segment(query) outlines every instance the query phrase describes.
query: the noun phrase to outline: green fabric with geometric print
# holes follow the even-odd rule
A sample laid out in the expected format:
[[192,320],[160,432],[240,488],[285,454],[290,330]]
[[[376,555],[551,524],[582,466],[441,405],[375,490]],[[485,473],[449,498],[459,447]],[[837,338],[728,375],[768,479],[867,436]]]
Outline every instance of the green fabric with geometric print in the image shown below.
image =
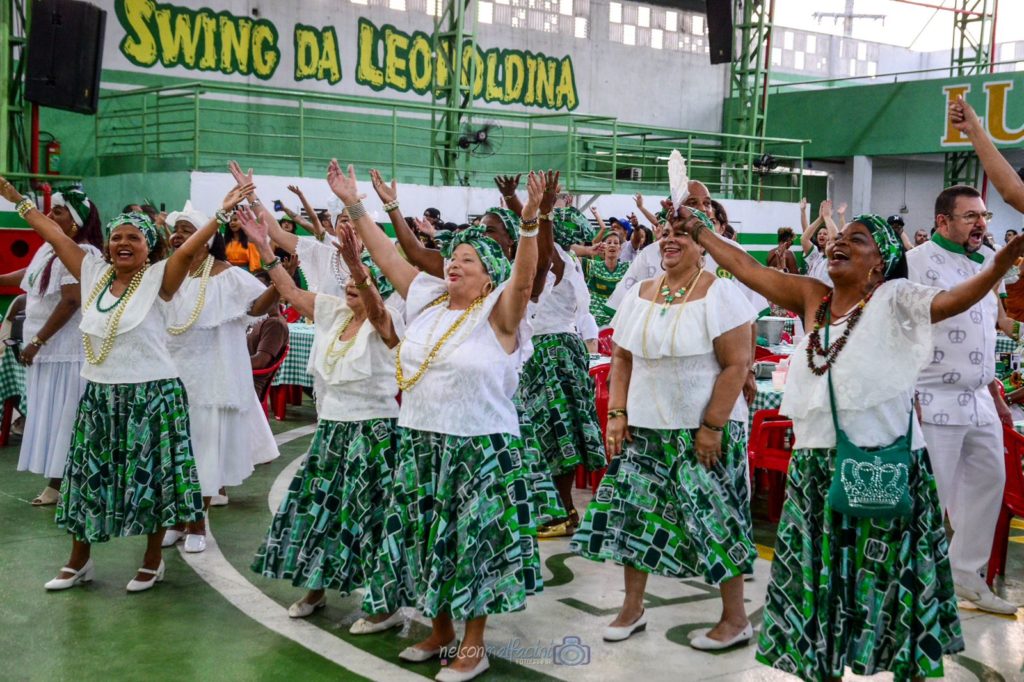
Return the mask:
[[594,317],[598,327],[604,327],[608,325],[616,311],[607,305],[608,299],[629,268],[630,262],[618,262],[613,270],[609,271],[603,258],[583,258],[583,264],[585,279],[591,295],[590,312]]
[[175,378],[132,384],[102,384],[89,382],[79,405],[56,513],[56,523],[83,542],[95,543],[121,536],[147,535],[179,523],[197,521],[203,517],[203,505],[190,436],[187,396],[181,381]]
[[698,461],[694,449],[694,429],[660,430],[630,427],[632,441],[627,441],[621,454],[613,458],[569,548],[584,557],[596,561],[611,560],[651,574],[678,577],[701,576],[711,585],[751,572],[757,555],[753,542],[749,502],[745,424],[729,420],[723,434],[722,455],[710,469]]
[[787,493],[778,529],[757,656],[758,661],[805,679],[819,681],[843,675],[845,666],[860,676],[891,670],[898,681],[918,677],[942,677],[942,655],[963,651],[964,645],[948,556],[948,546],[934,478],[925,449],[912,452],[908,482],[913,509],[909,518],[856,518],[840,514],[830,507],[828,492],[833,476],[835,449],[794,450],[788,472]]
[[312,590],[327,589],[346,594],[363,587],[374,566],[392,481],[392,468],[398,439],[396,419],[377,418],[356,422],[320,421],[307,454],[271,522],[267,535],[251,566],[253,571],[267,577],[290,580],[294,586]]

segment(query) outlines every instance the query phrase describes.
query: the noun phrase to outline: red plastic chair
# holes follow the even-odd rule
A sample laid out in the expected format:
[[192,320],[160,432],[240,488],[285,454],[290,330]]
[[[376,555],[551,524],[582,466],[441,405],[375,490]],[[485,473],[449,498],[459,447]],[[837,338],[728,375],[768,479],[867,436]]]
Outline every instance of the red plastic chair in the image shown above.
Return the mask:
[[986,579],[990,587],[997,575],[1005,575],[1007,550],[1011,521],[1013,517],[1024,517],[1024,470],[1022,470],[1022,457],[1024,457],[1024,437],[1011,428],[1003,426],[1004,444],[1004,456],[1006,476],[1002,507],[996,526]]
[[[270,396],[274,391],[272,384],[274,377],[282,365],[288,354],[290,346],[286,344],[285,348],[280,357],[269,367],[261,369],[252,370],[253,378],[267,377],[264,389],[258,396],[260,402],[269,421]],[[283,419],[283,413],[278,419]]]
[[2,418],[0,418],[0,447],[4,447],[8,445],[13,422],[13,415],[19,400],[19,396],[11,396],[4,401],[2,411]]
[[614,330],[610,328],[599,331],[598,340],[598,352],[602,355],[610,357],[612,355],[613,345],[612,337]]
[[288,324],[296,323],[300,320],[301,316],[298,311],[288,305],[282,309],[282,314]]
[[[606,434],[607,424],[607,414],[610,394],[609,381],[611,363],[592,368],[589,373],[595,384],[595,402],[603,440]],[[606,467],[590,473],[590,483],[592,492],[596,492],[600,482],[606,471]]]
[[770,356],[774,355],[769,348],[757,345],[755,348],[754,361],[761,361]]
[[769,520],[776,523],[779,519],[785,494],[785,476],[788,470],[792,452],[792,421],[780,416],[777,409],[757,411],[754,416],[748,448],[749,463],[752,478],[757,469],[770,471],[772,479],[769,484]]

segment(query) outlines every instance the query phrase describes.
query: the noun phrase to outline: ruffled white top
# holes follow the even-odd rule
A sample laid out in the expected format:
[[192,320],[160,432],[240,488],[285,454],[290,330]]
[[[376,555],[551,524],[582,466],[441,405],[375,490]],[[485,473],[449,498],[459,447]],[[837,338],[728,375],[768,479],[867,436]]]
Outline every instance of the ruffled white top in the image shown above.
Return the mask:
[[[721,368],[714,351],[713,342],[719,336],[738,327],[751,324],[757,313],[731,280],[715,279],[704,298],[670,306],[654,303],[640,297],[641,286],[636,286],[628,293],[610,324],[615,343],[632,354],[632,371],[627,395],[628,423],[632,426],[655,429],[693,429],[699,427]],[[745,421],[748,414],[745,401],[739,395],[729,419]]]
[[545,286],[536,303],[529,303],[527,314],[530,318],[534,336],[545,334],[568,333],[578,333],[579,311],[589,311],[590,295],[581,267],[578,262],[556,244],[555,253],[564,263],[563,275],[556,285],[556,277],[552,271],[547,272]]
[[[38,334],[61,300],[61,287],[67,285],[77,285],[78,281],[55,255],[52,246],[47,243],[37,250],[30,263],[20,284],[20,288],[26,292],[26,303],[23,333],[26,340],[30,340]],[[84,358],[79,325],[81,321],[80,309],[38,350],[33,363],[62,362],[84,362]],[[47,288],[40,291],[40,278],[52,256],[54,259]],[[98,257],[100,252],[90,244],[80,244],[83,250]]]
[[310,291],[316,293],[322,293],[339,298],[345,298],[344,287],[350,275],[350,270],[335,248],[329,243],[320,242],[313,237],[297,237],[296,255],[299,259],[299,266],[303,273]]
[[[532,353],[531,326],[525,316],[518,329],[516,350],[510,354],[502,347],[488,319],[505,285],[497,287],[444,346],[418,383],[403,393],[399,421],[402,427],[457,436],[474,436],[503,433],[519,436],[519,421],[512,399],[518,385],[521,368]],[[427,306],[447,291],[445,281],[421,272],[412,282],[406,296],[406,334],[400,349],[403,372],[407,379],[413,376],[433,347],[464,311],[450,309],[445,305]]]
[[[120,320],[112,351],[103,363],[95,366],[87,361],[82,365],[82,376],[89,381],[106,384],[141,383],[179,377],[178,371],[167,348],[167,322],[170,306],[159,295],[167,260],[149,266],[132,298],[126,302],[118,304],[127,306]],[[89,336],[94,353],[99,354],[106,334],[109,318],[116,311],[116,307],[103,313],[96,305],[102,299],[104,307],[113,303],[113,298],[108,292],[86,307],[91,291],[111,267],[100,255],[89,252],[84,257],[81,272],[82,309],[81,331]]]
[[[367,320],[361,325],[348,352],[330,370],[326,362],[327,352],[333,340],[338,339],[351,311],[344,299],[317,293],[314,306],[315,330],[310,363],[325,386],[318,412],[319,419],[343,422],[362,421],[379,418],[394,418],[399,416],[399,407],[396,398],[398,390],[395,374],[395,349],[389,349],[371,323]],[[400,314],[389,308],[388,311],[399,337],[403,330],[403,321]],[[444,403],[439,403],[435,408],[445,409]]]
[[[258,319],[247,314],[253,303],[267,288],[243,268],[231,267],[209,278],[203,308],[194,324],[181,335],[168,335],[167,345],[188,394],[190,406],[213,406],[231,409],[242,409],[251,404],[252,378],[246,338],[247,327]],[[187,277],[169,305],[169,327],[181,327],[189,320],[198,299],[201,277]]]
[[[904,278],[885,282],[876,290],[831,370],[839,424],[853,443],[861,447],[884,447],[906,434],[909,414],[918,375],[931,359],[933,345],[930,309],[933,298],[941,289],[912,283]],[[808,367],[805,357],[809,336],[800,341],[793,354],[780,412],[793,419],[795,444],[799,448],[833,448],[836,442],[830,407],[827,375],[815,376]],[[912,443],[915,449],[926,446],[915,416]],[[845,330],[846,323],[830,327],[830,342],[835,342]]]

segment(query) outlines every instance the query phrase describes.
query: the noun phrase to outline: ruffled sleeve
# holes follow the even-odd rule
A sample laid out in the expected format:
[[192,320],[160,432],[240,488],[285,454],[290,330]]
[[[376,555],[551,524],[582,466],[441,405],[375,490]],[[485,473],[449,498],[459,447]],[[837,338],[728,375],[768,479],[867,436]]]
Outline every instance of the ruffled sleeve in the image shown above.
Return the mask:
[[[421,271],[410,283],[406,296],[405,323],[409,324],[419,316],[429,304],[447,292],[447,286],[444,280]],[[497,290],[490,295],[495,296]]]
[[[368,321],[364,322],[353,340],[353,344],[341,362],[333,366],[329,373],[325,362],[327,350],[335,339],[341,335],[343,325],[352,312],[343,299],[323,294],[317,294],[314,305],[315,329],[314,349],[310,359],[310,369],[314,369],[329,384],[335,385],[343,383],[364,380],[372,376],[374,368],[374,358],[373,347],[377,346],[393,358],[394,349],[388,350],[373,325]],[[403,329],[401,315],[392,308],[386,307],[388,313],[400,337]]]
[[748,325],[756,318],[757,312],[737,285],[730,279],[718,278],[711,285],[705,298],[706,326],[708,335],[712,341],[723,334],[743,325]]

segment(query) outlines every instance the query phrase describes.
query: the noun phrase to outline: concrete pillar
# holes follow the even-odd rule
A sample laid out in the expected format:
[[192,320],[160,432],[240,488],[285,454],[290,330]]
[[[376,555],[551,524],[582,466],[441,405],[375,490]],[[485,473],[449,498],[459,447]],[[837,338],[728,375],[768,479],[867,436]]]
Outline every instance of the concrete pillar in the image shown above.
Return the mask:
[[853,156],[852,194],[849,201],[850,211],[847,215],[848,217],[871,212],[872,171],[873,163],[871,157],[861,156]]

